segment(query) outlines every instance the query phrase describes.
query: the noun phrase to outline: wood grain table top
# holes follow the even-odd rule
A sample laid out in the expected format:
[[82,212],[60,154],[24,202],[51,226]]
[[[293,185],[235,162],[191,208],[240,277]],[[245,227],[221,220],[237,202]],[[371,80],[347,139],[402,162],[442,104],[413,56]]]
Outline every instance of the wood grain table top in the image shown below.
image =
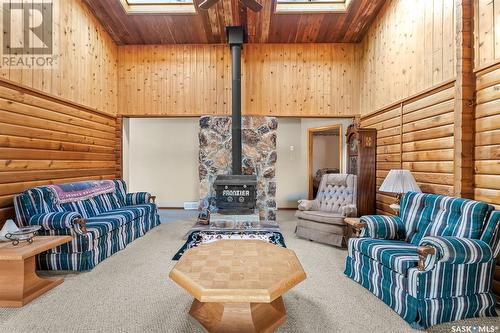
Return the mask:
[[0,260],[22,260],[31,257],[35,255],[53,248],[68,242],[72,240],[72,236],[35,236],[33,239],[33,243],[22,242],[15,246],[10,242],[0,242]]
[[208,244],[204,244],[186,251],[170,273],[170,278],[184,288],[193,296],[201,302],[235,302],[270,303],[306,278],[306,274],[295,253],[291,250],[259,240],[221,240]]

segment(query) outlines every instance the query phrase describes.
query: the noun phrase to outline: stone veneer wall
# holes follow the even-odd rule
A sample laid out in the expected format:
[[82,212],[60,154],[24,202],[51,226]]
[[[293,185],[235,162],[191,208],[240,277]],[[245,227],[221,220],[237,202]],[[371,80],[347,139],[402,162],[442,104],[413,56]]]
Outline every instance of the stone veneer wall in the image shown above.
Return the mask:
[[[258,179],[257,192],[257,205],[261,220],[276,221],[276,162],[277,158],[276,141],[278,121],[276,117],[244,116],[242,120],[242,153],[243,157],[242,164],[243,174],[256,174]],[[211,211],[215,210],[213,199],[215,195],[213,184],[218,174],[231,174],[232,152],[231,128],[232,124],[231,117],[223,116],[202,116],[200,120],[199,142],[200,146],[199,157],[200,201],[200,210],[208,207]]]

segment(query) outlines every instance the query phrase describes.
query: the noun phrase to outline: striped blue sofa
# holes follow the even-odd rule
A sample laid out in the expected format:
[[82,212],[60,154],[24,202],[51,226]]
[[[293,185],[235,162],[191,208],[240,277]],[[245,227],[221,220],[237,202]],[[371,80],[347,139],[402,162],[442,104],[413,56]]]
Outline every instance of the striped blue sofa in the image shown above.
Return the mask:
[[[44,235],[72,235],[74,240],[37,256],[37,268],[44,270],[70,270],[83,271],[90,270],[103,260],[126,247],[128,243],[141,236],[160,223],[156,205],[150,202],[151,196],[148,192],[126,193],[126,183],[122,180],[106,181],[114,186],[112,192],[100,194],[81,200],[61,203],[55,200],[55,195],[49,186],[41,186],[29,189],[14,198],[17,222],[21,226],[38,225],[42,227],[39,234]],[[64,186],[82,183],[68,183]]]
[[389,306],[414,328],[423,329],[436,324],[467,318],[486,316],[497,316],[495,309],[495,298],[491,290],[496,258],[500,249],[500,211],[495,211],[493,207],[483,202],[432,194],[410,193],[403,195],[399,217],[375,215],[360,217],[361,237],[349,239],[345,274],[369,290]]

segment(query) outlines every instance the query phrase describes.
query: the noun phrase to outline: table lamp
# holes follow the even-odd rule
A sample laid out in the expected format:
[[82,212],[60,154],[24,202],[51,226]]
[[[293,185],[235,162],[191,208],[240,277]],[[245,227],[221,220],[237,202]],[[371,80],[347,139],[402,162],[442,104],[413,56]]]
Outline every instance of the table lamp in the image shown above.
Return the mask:
[[401,169],[391,169],[379,189],[380,192],[396,193],[396,200],[395,204],[399,206],[401,196],[405,193],[410,191],[415,192],[421,192],[421,191],[413,176],[409,170]]

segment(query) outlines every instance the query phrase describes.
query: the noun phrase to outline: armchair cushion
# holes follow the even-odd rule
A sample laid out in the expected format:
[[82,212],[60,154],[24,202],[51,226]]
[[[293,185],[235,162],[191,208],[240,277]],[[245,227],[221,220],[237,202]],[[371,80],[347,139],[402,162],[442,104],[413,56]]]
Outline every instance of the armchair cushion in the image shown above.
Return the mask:
[[351,238],[349,241],[349,256],[355,257],[355,252],[359,252],[368,257],[401,274],[406,275],[407,270],[417,266],[418,262],[417,246],[408,243],[404,241],[366,238]]
[[483,223],[492,208],[492,207],[485,203],[461,198],[450,197],[436,194],[407,192],[402,198],[400,216],[406,226],[406,240],[413,244],[418,245],[422,238],[429,236],[449,236],[471,238],[476,239],[480,238],[483,227]]
[[346,205],[353,205],[356,201],[356,176],[348,174],[327,174],[324,175],[320,185],[316,199],[318,206],[317,210],[325,211],[325,212],[342,214],[341,208]]
[[347,174],[331,174],[326,177],[326,185],[337,186],[341,187],[342,186],[347,187],[348,185],[347,178],[348,180],[349,175]]
[[428,237],[424,237],[419,244],[422,246],[430,246],[436,249],[435,254],[428,256],[425,263],[425,270],[429,270],[433,268],[436,263],[461,264],[472,264],[485,263],[491,261],[493,258],[493,254],[490,247],[486,242],[476,239],[464,238],[448,236],[432,236]]
[[49,213],[43,213],[34,215],[28,220],[29,225],[40,225],[43,229],[48,230],[57,230],[70,229],[74,228],[76,232],[83,233],[80,228],[79,225],[75,225],[75,221],[82,218],[81,215],[75,212],[53,212]]
[[134,193],[130,193],[126,194],[125,200],[125,204],[126,206],[130,206],[149,203],[150,197],[151,199],[151,194],[147,192],[138,192]]
[[361,237],[366,237],[384,239],[404,239],[405,231],[405,225],[399,217],[395,216],[373,215],[361,216],[361,222],[367,223],[365,227],[362,232]]
[[295,216],[301,219],[307,220],[329,224],[336,225],[345,226],[344,217],[342,214],[332,213],[320,211],[297,211]]

